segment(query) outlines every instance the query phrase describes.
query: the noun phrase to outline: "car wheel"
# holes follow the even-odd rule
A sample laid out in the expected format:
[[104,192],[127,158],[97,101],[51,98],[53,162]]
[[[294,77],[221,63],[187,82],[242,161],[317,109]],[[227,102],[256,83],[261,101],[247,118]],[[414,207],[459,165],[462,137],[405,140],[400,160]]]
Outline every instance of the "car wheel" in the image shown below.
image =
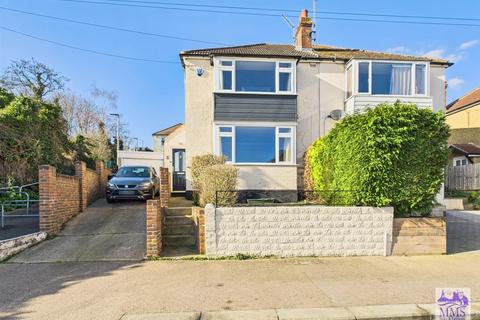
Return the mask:
[[107,202],[108,203],[114,203],[115,200],[108,197],[106,198]]

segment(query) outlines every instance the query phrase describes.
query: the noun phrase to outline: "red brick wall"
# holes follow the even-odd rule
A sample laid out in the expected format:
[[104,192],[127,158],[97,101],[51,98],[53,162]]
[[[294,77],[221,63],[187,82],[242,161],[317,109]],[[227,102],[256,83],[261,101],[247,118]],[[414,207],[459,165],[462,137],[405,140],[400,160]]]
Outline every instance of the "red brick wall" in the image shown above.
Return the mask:
[[152,257],[159,256],[161,252],[162,246],[162,233],[163,213],[163,209],[160,205],[160,200],[148,200],[146,207],[146,253],[147,257]]
[[197,239],[196,244],[198,253],[201,254],[205,254],[205,213],[204,208],[198,207],[193,207],[192,210],[192,215],[193,215],[197,230],[196,231]]
[[162,230],[165,211],[168,205],[170,194],[168,168],[160,168],[160,200],[148,200],[146,210],[146,253],[147,257],[154,257],[160,255],[162,247]]
[[74,216],[78,214],[80,206],[79,187],[79,178],[75,176],[70,176],[59,174],[57,174],[56,177],[57,198],[56,203],[56,207],[58,223],[61,226],[68,221]]
[[104,190],[110,170],[105,170],[102,163],[98,161],[96,171],[87,169],[85,163],[80,162],[75,164],[75,176],[62,175],[56,173],[56,168],[48,165],[43,165],[39,167],[39,209],[40,231],[44,231],[50,234],[55,234],[59,232],[62,226],[78,213],[84,211],[87,205],[104,196]]
[[100,177],[96,171],[87,168],[86,172],[87,180],[86,178],[87,186],[87,205],[89,205],[99,198],[100,198],[101,195],[100,190]]

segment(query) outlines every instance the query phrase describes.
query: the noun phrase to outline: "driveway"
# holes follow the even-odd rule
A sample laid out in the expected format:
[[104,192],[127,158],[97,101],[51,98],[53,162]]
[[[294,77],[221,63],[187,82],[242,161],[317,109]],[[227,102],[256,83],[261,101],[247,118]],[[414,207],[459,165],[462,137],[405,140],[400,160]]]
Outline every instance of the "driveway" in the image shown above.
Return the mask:
[[25,263],[87,261],[138,261],[144,258],[145,250],[145,202],[123,202],[111,204],[107,204],[103,198],[94,203],[67,224],[58,236],[25,251],[11,259],[10,262]]
[[471,211],[464,210],[460,211],[448,211],[446,216],[447,220],[447,253],[449,254],[473,252],[480,253],[480,211]]

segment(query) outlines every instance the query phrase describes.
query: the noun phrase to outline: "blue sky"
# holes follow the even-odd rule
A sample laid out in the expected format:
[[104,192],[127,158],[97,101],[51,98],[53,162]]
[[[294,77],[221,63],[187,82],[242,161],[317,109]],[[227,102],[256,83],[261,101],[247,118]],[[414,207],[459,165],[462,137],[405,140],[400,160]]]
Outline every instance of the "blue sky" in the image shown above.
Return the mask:
[[[146,145],[151,145],[151,133],[160,129],[182,121],[184,116],[183,71],[180,64],[164,64],[130,61],[84,53],[42,42],[0,29],[0,70],[4,69],[11,60],[32,57],[49,65],[69,78],[68,86],[72,91],[87,94],[92,85],[117,92],[119,96],[118,111],[129,124],[131,135],[143,139]],[[265,42],[276,43],[291,43],[291,30],[280,17],[250,16],[213,13],[187,12],[160,9],[106,6],[97,4],[85,4],[55,0],[0,0],[0,6],[78,20],[177,36],[230,44],[241,44]],[[317,43],[356,48],[414,54],[427,54],[451,59],[456,64],[447,71],[449,101],[480,85],[478,73],[480,69],[480,27],[465,27],[395,24],[328,20],[319,18],[317,22]],[[0,10],[0,26],[6,27],[36,36],[84,48],[123,55],[158,60],[179,61],[178,54],[181,50],[215,46],[206,44],[124,33],[57,21]],[[410,0],[398,1],[320,1],[318,3],[318,11],[365,12],[387,14],[442,16],[477,18],[476,13],[480,11],[480,1],[466,1],[469,5],[461,5],[457,2],[435,0],[417,1]],[[199,0],[182,0],[177,3],[188,3],[294,9],[311,8],[313,2],[309,0]],[[480,21],[466,21],[479,25]]]

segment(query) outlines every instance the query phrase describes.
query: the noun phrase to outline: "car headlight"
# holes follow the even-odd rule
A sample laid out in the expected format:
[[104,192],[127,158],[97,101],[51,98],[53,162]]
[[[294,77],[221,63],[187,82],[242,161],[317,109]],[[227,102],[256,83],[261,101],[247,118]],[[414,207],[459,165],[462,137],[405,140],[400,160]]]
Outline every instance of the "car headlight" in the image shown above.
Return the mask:
[[143,182],[145,183],[142,183],[138,186],[145,188],[147,188],[153,185],[152,184],[151,182]]
[[108,185],[109,188],[116,188],[116,185],[112,183],[109,182]]

